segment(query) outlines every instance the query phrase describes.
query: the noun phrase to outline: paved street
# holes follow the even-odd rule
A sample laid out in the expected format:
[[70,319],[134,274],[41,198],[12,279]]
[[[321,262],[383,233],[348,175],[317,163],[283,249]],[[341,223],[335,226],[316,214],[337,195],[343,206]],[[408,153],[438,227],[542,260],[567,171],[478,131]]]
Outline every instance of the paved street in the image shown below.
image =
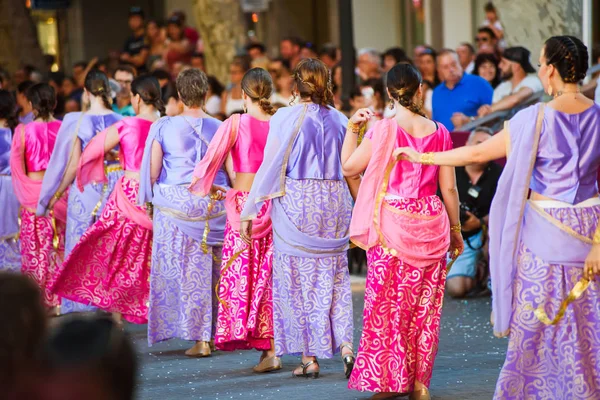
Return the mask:
[[[347,390],[341,359],[321,360],[321,378],[314,380],[293,378],[290,373],[299,362],[297,357],[283,357],[284,367],[281,372],[259,375],[252,373],[251,368],[260,356],[256,351],[235,352],[231,353],[217,352],[207,359],[189,359],[182,353],[190,346],[189,342],[174,340],[147,348],[145,326],[131,326],[127,328],[131,333],[139,352],[142,366],[139,378],[138,398],[142,400],[201,399],[368,399],[372,394]],[[503,361],[507,341],[493,338],[489,324],[490,298],[457,301],[447,298],[444,306],[440,346],[436,362],[431,388],[433,399],[450,400],[491,399],[498,374]],[[356,349],[361,332],[364,287],[356,282],[353,286]]]

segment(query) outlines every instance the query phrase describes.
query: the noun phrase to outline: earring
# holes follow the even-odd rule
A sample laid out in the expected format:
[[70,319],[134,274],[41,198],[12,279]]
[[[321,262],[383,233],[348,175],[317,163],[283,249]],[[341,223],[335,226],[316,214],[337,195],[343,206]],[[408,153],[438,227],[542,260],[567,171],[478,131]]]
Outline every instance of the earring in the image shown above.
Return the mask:
[[394,109],[394,102],[392,101],[390,101],[388,107],[391,111],[392,110]]
[[245,102],[242,107],[244,113],[247,113],[247,107]]
[[548,90],[548,95],[552,97],[553,95],[553,89],[551,85],[549,85]]

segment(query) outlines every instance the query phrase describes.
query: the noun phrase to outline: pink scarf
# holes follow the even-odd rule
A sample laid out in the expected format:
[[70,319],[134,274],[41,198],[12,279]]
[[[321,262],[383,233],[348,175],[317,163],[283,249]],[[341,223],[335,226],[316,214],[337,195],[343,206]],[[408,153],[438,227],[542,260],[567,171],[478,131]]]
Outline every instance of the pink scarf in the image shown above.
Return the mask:
[[379,244],[387,251],[413,266],[418,267],[425,267],[442,259],[448,250],[450,241],[449,232],[449,220],[445,211],[436,216],[426,218],[406,212],[401,212],[387,205],[384,201],[389,181],[389,176],[396,162],[392,156],[396,141],[396,125],[394,119],[383,119],[375,124],[372,139],[372,156],[362,180],[360,188],[354,209],[350,227],[350,238],[358,246],[366,250]]
[[[35,214],[41,190],[43,181],[31,179],[27,175],[25,163],[25,125],[20,125],[20,129],[16,129],[18,133],[14,135],[11,146],[10,163],[13,186],[15,194],[22,207],[25,207]],[[55,203],[53,210],[53,216],[62,222],[66,222],[67,208],[67,193],[65,193],[58,202]]]
[[[252,239],[260,239],[266,236],[272,230],[271,219],[271,202],[267,200],[266,205],[267,209],[261,217],[258,217],[252,220]],[[227,193],[225,201],[225,206],[227,214],[227,218],[232,228],[235,232],[239,232],[241,221],[240,213],[237,212],[235,199],[238,192],[240,191],[231,188]]]
[[[77,187],[81,192],[88,183],[108,183],[108,181],[104,167],[105,143],[109,127],[95,136],[86,147],[80,159],[77,174]],[[131,203],[123,190],[122,183],[125,177],[121,177],[115,186],[113,194],[118,212],[142,227],[152,231],[152,222],[144,209]],[[119,160],[124,160],[122,153]]]
[[209,145],[206,153],[202,160],[196,166],[193,173],[193,181],[188,188],[191,192],[199,196],[203,197],[209,194],[217,173],[222,167],[231,149],[234,145],[237,139],[240,121],[240,114],[234,114],[222,123],[215,134]]

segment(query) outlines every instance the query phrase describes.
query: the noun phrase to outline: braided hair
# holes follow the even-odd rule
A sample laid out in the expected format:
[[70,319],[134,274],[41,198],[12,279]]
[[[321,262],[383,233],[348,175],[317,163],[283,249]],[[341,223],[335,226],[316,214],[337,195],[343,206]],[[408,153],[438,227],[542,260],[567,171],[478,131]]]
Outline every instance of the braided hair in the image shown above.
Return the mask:
[[165,114],[165,107],[162,99],[160,86],[157,79],[153,76],[147,75],[143,75],[134,79],[131,88],[133,95],[139,95],[144,104],[153,106],[163,117]]
[[587,47],[576,36],[556,36],[552,37],[545,42],[544,53],[547,65],[552,65],[556,68],[562,79],[566,83],[577,83],[585,78],[588,68],[589,57]]
[[330,72],[326,65],[321,60],[308,58],[302,60],[296,67],[294,73],[294,80],[296,89],[299,93],[301,98],[309,98],[313,103],[324,106],[333,105],[333,96],[331,76]]
[[85,89],[91,94],[97,97],[101,98],[104,105],[107,109],[111,109],[112,104],[112,100],[110,94],[110,90],[109,81],[107,75],[103,72],[94,68],[93,70],[89,71],[85,78],[84,85]]
[[401,63],[393,67],[387,74],[387,87],[391,97],[403,107],[414,113],[427,118],[422,105],[422,101],[415,102],[415,97],[422,82],[422,77],[419,71],[411,64]]
[[265,70],[261,68],[251,68],[244,76],[241,83],[242,90],[253,102],[257,102],[264,113],[271,115],[275,114],[275,109],[271,103],[270,100],[273,90],[273,83],[270,74]]

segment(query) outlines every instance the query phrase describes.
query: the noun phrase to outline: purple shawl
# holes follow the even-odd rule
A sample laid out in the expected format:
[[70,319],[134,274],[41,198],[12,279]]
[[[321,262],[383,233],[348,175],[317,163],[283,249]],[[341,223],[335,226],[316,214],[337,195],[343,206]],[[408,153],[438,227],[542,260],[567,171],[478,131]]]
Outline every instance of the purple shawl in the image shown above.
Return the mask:
[[[210,246],[220,246],[223,242],[226,218],[225,201],[216,201],[209,216],[208,211],[210,200],[209,196],[201,197],[193,194],[188,190],[189,182],[183,182],[179,185],[161,185],[158,181],[153,185],[151,181],[151,166],[152,144],[164,128],[168,117],[164,117],[153,123],[146,141],[140,173],[140,184],[138,198],[138,204],[143,205],[148,202],[152,202],[153,207],[164,210],[166,216],[183,232],[188,236],[199,241],[204,240],[205,227],[208,222],[209,228],[205,243]],[[199,127],[195,127],[195,133],[202,137],[203,142],[207,143],[211,142],[202,133],[202,124],[205,119],[199,119]],[[215,183],[228,188],[229,184],[225,179],[218,179]],[[170,137],[167,133],[163,138]]]
[[263,161],[256,175],[244,209],[241,214],[241,220],[251,220],[256,218],[265,201],[285,195],[285,179],[289,159],[293,146],[309,108],[319,107],[313,104],[303,104],[290,107],[281,108],[271,119],[269,133],[265,147]]
[[[88,114],[81,112],[73,112],[65,115],[58,133],[57,134],[56,143],[49,162],[43,181],[37,208],[37,215],[45,215],[48,204],[58,189],[61,183],[68,164],[73,152],[75,143],[75,139],[79,137],[82,147],[82,151],[93,137],[98,133],[122,119],[120,115],[113,113],[98,115]],[[98,200],[94,198],[89,204],[95,205]],[[90,192],[95,192],[91,187]]]
[[490,209],[490,240],[489,247],[493,297],[492,302],[494,317],[494,334],[499,337],[508,336],[512,312],[513,294],[513,282],[517,266],[517,250],[520,240],[526,203],[532,174],[535,163],[543,120],[544,103],[540,103],[522,110],[505,124],[505,130],[508,135],[507,146],[507,162],[499,181],[497,190]]

